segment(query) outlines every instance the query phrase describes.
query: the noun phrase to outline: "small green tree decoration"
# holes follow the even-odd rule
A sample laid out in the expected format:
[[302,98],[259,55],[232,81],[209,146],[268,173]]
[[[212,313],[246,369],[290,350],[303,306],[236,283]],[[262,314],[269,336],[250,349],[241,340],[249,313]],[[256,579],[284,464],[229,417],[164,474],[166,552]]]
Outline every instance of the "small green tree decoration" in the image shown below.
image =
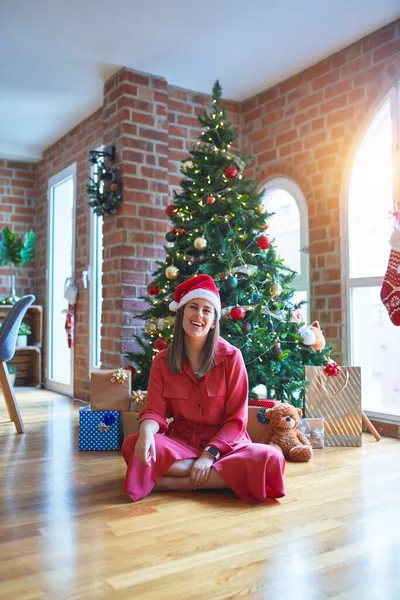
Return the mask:
[[28,265],[34,257],[36,246],[36,235],[32,229],[24,235],[24,239],[13,232],[6,226],[0,233],[0,266],[9,266],[10,274],[10,291],[9,295],[0,299],[0,304],[15,304],[19,299],[15,291],[15,279],[19,268]]

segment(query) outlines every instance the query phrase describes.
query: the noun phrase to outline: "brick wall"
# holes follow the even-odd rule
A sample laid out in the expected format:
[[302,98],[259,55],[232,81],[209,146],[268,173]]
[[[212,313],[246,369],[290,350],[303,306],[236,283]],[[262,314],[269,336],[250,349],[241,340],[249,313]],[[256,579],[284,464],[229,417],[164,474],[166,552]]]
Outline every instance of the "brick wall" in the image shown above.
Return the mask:
[[400,74],[400,21],[397,21],[299,74],[248,100],[242,105],[242,136],[244,153],[254,157],[251,167],[246,171],[246,175],[255,179],[261,185],[275,176],[285,176],[295,181],[301,188],[306,199],[309,216],[311,278],[311,317],[320,321],[329,342],[334,344],[340,361],[345,351],[342,345],[346,328],[342,303],[345,274],[342,268],[342,252],[341,211],[346,211],[346,174],[350,171],[355,152],[365,131],[375,112]]
[[[36,168],[35,164],[4,160],[0,160],[0,230],[7,226],[15,233],[22,237],[31,229],[36,230]],[[35,292],[35,259],[30,264],[20,269],[16,281],[16,295],[21,296],[28,293]],[[8,267],[0,267],[0,296],[8,295],[10,291],[9,271]]]

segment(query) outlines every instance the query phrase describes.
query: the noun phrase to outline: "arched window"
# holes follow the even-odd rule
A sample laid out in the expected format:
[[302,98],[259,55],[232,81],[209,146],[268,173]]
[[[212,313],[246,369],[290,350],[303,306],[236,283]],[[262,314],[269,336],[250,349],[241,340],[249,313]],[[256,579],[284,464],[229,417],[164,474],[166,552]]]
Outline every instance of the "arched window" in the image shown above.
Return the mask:
[[294,301],[306,300],[307,304],[302,305],[303,318],[305,322],[309,322],[309,266],[308,243],[308,215],[306,202],[300,188],[291,180],[279,177],[271,180],[263,187],[263,200],[269,213],[275,213],[268,221],[270,237],[274,238],[278,253],[284,260],[286,265],[297,272],[293,285],[295,292]]
[[392,227],[389,215],[394,209],[395,186],[393,181],[399,181],[399,163],[393,160],[398,134],[397,128],[399,107],[398,90],[394,89],[371,122],[360,145],[352,170],[349,189],[348,211],[349,317],[349,354],[351,364],[362,367],[362,387],[363,409],[371,416],[383,416],[400,417],[400,329],[392,324],[380,298],[381,285],[387,266],[390,251],[389,240]]

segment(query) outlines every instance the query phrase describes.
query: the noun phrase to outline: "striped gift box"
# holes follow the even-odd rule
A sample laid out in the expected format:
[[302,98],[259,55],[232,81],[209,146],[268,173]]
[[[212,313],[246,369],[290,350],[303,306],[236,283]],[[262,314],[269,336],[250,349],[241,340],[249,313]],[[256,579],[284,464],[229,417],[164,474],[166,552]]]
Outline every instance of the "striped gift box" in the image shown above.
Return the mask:
[[305,395],[305,417],[324,417],[325,446],[343,446],[358,447],[362,445],[362,416],[361,393],[361,367],[342,367],[339,375],[335,377],[327,375],[322,367],[305,366],[305,377],[309,382]]

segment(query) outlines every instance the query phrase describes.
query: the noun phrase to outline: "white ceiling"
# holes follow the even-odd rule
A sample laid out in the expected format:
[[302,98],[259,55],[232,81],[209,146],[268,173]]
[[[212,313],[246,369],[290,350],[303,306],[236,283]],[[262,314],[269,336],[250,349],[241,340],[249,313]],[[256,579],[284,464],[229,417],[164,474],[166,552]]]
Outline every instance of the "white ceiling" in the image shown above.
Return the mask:
[[306,68],[355,41],[400,17],[400,0],[65,0],[0,0],[0,157],[24,160],[40,160],[43,150],[102,105],[103,82],[122,66],[165,77],[169,84],[209,94],[213,83],[218,77],[226,98],[243,100]]

